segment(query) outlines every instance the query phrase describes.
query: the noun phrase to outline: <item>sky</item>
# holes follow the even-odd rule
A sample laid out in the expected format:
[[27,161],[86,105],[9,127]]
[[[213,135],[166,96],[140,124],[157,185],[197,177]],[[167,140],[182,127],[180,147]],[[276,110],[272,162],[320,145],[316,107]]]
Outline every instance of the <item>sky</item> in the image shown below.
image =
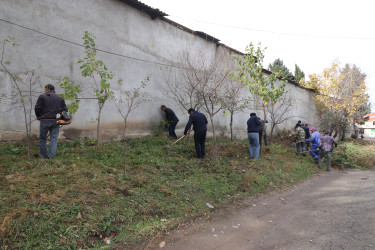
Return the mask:
[[202,31],[219,39],[223,43],[242,52],[249,43],[259,44],[266,49],[263,67],[265,68],[276,59],[280,58],[293,74],[296,64],[303,70],[306,76],[315,73],[321,73],[334,59],[338,59],[343,67],[347,63],[358,67],[367,75],[366,82],[370,99],[372,112],[375,112],[375,30],[373,26],[375,22],[374,8],[375,4],[372,0],[318,0],[312,1],[290,0],[234,0],[230,1],[198,0],[139,0],[142,2],[166,13],[168,18],[193,30]]

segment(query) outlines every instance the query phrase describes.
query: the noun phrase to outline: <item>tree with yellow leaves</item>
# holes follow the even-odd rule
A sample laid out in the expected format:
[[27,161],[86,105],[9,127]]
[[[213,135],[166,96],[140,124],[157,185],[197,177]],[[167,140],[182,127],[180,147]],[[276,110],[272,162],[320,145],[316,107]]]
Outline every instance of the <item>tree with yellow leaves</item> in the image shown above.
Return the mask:
[[304,83],[304,86],[316,89],[317,93],[315,98],[318,114],[321,120],[321,126],[330,131],[330,133],[340,134],[340,139],[344,141],[346,130],[350,124],[354,124],[354,120],[358,115],[358,111],[368,103],[368,97],[365,81],[366,75],[360,71],[360,69],[354,65],[350,66],[348,63],[342,68],[338,60],[334,60],[329,68],[324,69],[322,73],[310,75],[310,80]]

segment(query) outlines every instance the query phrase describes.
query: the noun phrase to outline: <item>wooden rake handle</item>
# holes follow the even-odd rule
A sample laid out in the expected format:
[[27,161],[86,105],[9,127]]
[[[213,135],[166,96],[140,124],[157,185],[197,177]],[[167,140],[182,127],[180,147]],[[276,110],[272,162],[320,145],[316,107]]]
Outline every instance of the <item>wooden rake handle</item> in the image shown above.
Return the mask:
[[184,135],[182,136],[173,143],[172,142],[171,146],[175,144],[182,139],[192,131],[193,130],[189,130],[186,135]]

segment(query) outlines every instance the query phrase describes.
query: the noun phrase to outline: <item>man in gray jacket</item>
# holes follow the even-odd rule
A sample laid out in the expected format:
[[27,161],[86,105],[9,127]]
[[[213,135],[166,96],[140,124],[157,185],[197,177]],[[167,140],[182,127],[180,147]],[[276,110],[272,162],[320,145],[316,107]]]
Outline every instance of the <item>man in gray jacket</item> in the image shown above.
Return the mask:
[[327,171],[330,171],[331,159],[332,153],[335,145],[336,148],[338,144],[337,143],[332,136],[329,136],[327,131],[323,129],[322,134],[323,135],[320,139],[320,142],[319,147],[321,151],[320,150],[320,155],[318,163],[318,168],[321,168],[321,164],[324,157],[327,157]]

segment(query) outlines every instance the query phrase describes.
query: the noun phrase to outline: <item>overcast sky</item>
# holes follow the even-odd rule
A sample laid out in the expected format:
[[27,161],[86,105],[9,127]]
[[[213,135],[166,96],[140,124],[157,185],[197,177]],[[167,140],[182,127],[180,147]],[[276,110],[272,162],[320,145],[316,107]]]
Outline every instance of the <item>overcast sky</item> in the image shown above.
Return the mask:
[[246,46],[251,42],[255,44],[260,43],[267,48],[265,55],[264,67],[278,58],[282,59],[287,67],[294,73],[295,63],[304,71],[305,75],[322,72],[336,57],[340,60],[343,66],[347,63],[357,65],[363,73],[367,74],[366,82],[373,112],[375,112],[375,69],[374,65],[375,49],[375,17],[374,10],[375,2],[371,0],[358,0],[354,1],[342,0],[318,0],[312,1],[290,0],[234,0],[230,1],[196,0],[140,0],[140,1],[169,15],[168,18],[197,31],[202,31],[217,38],[223,43],[240,51],[244,52]]

